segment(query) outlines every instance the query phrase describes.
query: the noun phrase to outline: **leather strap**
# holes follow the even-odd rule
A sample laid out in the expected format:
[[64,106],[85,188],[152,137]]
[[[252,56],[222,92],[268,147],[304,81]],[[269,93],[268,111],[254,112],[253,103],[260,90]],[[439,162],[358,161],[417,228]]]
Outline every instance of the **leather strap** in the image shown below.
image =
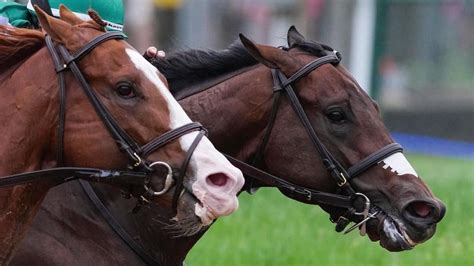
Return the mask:
[[89,181],[101,183],[124,185],[142,185],[146,183],[148,178],[146,173],[134,171],[124,171],[108,170],[93,168],[67,167],[59,167],[57,168],[46,169],[11,175],[3,176],[0,179],[0,187],[5,187],[40,181],[47,181],[54,182],[56,185],[76,179],[83,179]]
[[65,120],[66,110],[65,106],[66,98],[66,88],[65,83],[64,72],[60,70],[63,65],[51,38],[47,37],[45,39],[47,47],[53,61],[54,66],[56,71],[58,75],[59,91],[59,108],[57,133],[56,142],[56,148],[57,166],[62,166],[64,159],[64,142]]
[[352,178],[353,178],[365,171],[372,166],[378,163],[389,156],[395,153],[404,151],[401,145],[397,143],[391,143],[383,148],[371,154],[357,164],[351,167],[347,171],[351,179]]
[[114,231],[132,250],[138,256],[148,265],[159,265],[158,261],[157,261],[143,249],[143,247],[129,234],[127,232],[114,217],[97,195],[92,187],[89,182],[79,180],[81,186],[86,194],[90,200],[100,213],[105,220]]
[[317,59],[309,63],[301,68],[296,72],[289,78],[281,82],[280,86],[281,88],[285,88],[290,85],[293,84],[298,81],[309,73],[323,65],[328,63],[337,64],[341,61],[340,60],[335,53]]
[[172,141],[173,141],[186,134],[190,133],[194,131],[206,131],[200,123],[196,122],[193,122],[177,128],[171,131],[169,131],[156,138],[144,145],[140,149],[141,155],[145,157],[155,150],[167,144]]
[[72,57],[65,61],[67,65],[73,61],[77,61],[80,60],[83,56],[87,54],[97,46],[107,41],[112,40],[124,40],[128,38],[123,32],[115,31],[110,31],[112,32],[107,32],[101,35],[100,35],[89,42],[80,49],[74,53]]
[[294,194],[297,200],[302,201],[306,203],[319,205],[320,204],[325,204],[338,207],[347,208],[354,207],[352,197],[330,193],[328,193],[300,186],[268,173],[259,169],[228,155],[225,155],[228,160],[236,167],[240,169],[246,176],[260,181],[269,186],[278,187],[278,188]]
[[182,163],[178,177],[176,179],[176,183],[175,191],[173,197],[172,207],[175,212],[177,212],[177,207],[179,198],[181,193],[184,188],[184,183],[183,185],[184,178],[187,169],[192,155],[197,146],[202,138],[203,137],[204,137],[207,132],[205,131],[200,131],[193,142],[188,149],[185,160]]

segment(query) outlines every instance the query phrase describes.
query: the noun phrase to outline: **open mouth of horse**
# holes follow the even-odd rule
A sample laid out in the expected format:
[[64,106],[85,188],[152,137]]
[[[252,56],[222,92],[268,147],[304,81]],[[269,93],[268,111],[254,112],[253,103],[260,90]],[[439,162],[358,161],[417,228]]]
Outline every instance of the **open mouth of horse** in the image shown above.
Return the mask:
[[374,242],[379,241],[380,245],[386,249],[390,251],[396,251],[409,250],[415,247],[418,243],[413,240],[408,234],[408,230],[404,224],[400,219],[389,214],[377,206],[372,206],[370,213],[378,212],[375,218],[368,221],[366,226],[368,227],[367,233],[369,238]]

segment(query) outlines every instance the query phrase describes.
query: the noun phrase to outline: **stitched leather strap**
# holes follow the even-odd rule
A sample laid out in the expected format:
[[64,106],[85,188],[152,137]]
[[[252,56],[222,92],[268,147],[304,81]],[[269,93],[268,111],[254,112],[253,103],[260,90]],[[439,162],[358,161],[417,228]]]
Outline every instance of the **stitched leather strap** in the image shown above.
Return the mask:
[[176,183],[175,191],[173,197],[172,207],[175,212],[177,212],[177,207],[179,198],[181,193],[184,188],[184,184],[183,183],[190,160],[193,153],[200,141],[205,135],[207,131],[200,131],[193,142],[189,148],[187,152],[186,157],[181,166],[179,174],[176,180],[177,185]]
[[128,171],[124,171],[108,170],[93,168],[67,167],[57,167],[59,168],[46,169],[11,175],[0,177],[0,187],[5,187],[18,185],[38,181],[47,181],[54,182],[56,185],[76,179],[83,179],[89,181],[101,183],[115,184],[122,185],[127,184],[138,185],[142,185],[146,183],[147,176],[144,172]]
[[64,73],[61,69],[63,65],[51,38],[49,36],[45,38],[47,48],[53,61],[54,66],[56,71],[58,75],[59,91],[59,107],[58,122],[56,142],[56,148],[57,166],[62,166],[64,158],[64,141],[65,121],[66,109],[65,105],[66,99],[66,89],[65,82]]
[[118,40],[123,40],[129,38],[122,32],[115,31],[111,32],[107,32],[99,36],[92,40],[77,51],[67,60],[66,59],[66,64],[68,64],[72,62],[72,61],[76,61],[80,60],[83,56],[87,54],[97,46],[109,40],[117,39]]
[[289,78],[281,82],[280,87],[285,89],[288,85],[293,84],[309,73],[323,65],[328,63],[337,64],[340,62],[340,61],[336,54],[331,54],[317,59],[309,63],[301,68],[296,72]]
[[206,131],[201,124],[196,122],[193,122],[177,128],[167,132],[156,138],[144,145],[140,149],[141,155],[145,157],[155,150],[169,143],[170,142],[175,140],[184,135],[194,131]]
[[365,171],[372,166],[378,163],[389,156],[395,153],[404,151],[401,145],[397,143],[391,143],[383,148],[371,154],[357,164],[349,168],[348,171],[350,178],[353,178]]
[[353,199],[349,196],[339,195],[320,191],[304,187],[294,184],[279,177],[270,174],[228,155],[225,155],[228,160],[236,167],[240,169],[244,173],[246,177],[254,178],[269,186],[277,187],[293,194],[297,200],[312,204],[325,204],[338,207],[347,208],[353,207]]

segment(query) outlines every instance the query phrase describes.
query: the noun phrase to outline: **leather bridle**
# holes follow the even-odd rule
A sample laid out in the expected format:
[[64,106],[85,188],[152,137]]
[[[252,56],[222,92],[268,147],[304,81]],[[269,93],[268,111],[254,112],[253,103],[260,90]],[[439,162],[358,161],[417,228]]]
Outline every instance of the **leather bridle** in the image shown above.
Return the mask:
[[[252,192],[254,178],[265,184],[278,188],[291,197],[303,202],[318,205],[322,204],[345,209],[344,214],[337,217],[333,217],[332,221],[336,223],[336,231],[341,232],[352,220],[358,223],[345,231],[346,234],[361,225],[364,229],[365,222],[376,216],[377,212],[369,213],[371,207],[369,198],[362,193],[356,192],[349,181],[389,156],[403,150],[400,144],[396,143],[389,144],[368,156],[356,164],[346,169],[341,164],[322,143],[304,110],[292,86],[302,78],[323,65],[328,64],[338,65],[341,60],[341,54],[329,47],[324,46],[327,51],[326,55],[316,59],[301,68],[288,78],[280,71],[275,69],[271,70],[273,82],[273,105],[269,120],[264,133],[263,139],[257,151],[252,165],[257,165],[263,157],[267,145],[269,141],[273,126],[278,112],[281,94],[286,94],[293,109],[302,123],[310,139],[320,156],[325,167],[338,186],[337,194],[324,192],[297,185],[229,156],[226,157],[247,176],[245,190]],[[362,216],[362,220],[354,216]]]
[[[179,196],[184,188],[183,180],[193,152],[202,138],[207,132],[200,123],[190,123],[169,131],[141,146],[130,137],[119,125],[93,90],[78,67],[77,62],[97,46],[109,40],[122,40],[127,38],[122,32],[106,32],[93,39],[72,55],[63,45],[55,45],[50,36],[46,36],[46,45],[51,55],[59,81],[59,120],[57,130],[57,165],[62,167],[64,150],[64,135],[66,106],[66,88],[64,75],[66,70],[70,70],[87,96],[101,120],[118,146],[121,152],[125,153],[129,162],[125,171],[109,170],[91,168],[59,167],[0,177],[0,187],[12,186],[42,180],[51,180],[56,185],[75,179],[126,186],[128,194],[138,199],[140,203],[145,203],[153,197],[162,195],[170,189],[174,182],[176,186],[172,207],[176,211]],[[149,154],[184,135],[195,131],[199,132],[189,148],[180,169],[172,169],[168,163],[161,161],[150,162],[146,159]],[[151,178],[157,167],[166,167],[167,172],[165,176],[164,186],[161,191],[154,191],[150,186]]]

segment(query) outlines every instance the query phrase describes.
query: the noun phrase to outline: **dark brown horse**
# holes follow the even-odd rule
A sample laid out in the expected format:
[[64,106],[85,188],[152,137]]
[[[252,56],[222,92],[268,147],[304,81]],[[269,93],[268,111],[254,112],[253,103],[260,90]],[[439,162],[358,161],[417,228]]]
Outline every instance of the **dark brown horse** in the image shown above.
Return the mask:
[[[78,177],[117,184],[111,190],[113,195],[120,196],[120,188],[144,202],[165,206],[174,216],[174,229],[197,232],[207,226],[218,217],[232,213],[238,207],[237,194],[244,182],[242,173],[228,162],[210,143],[199,126],[193,123],[169,92],[164,77],[133,48],[123,40],[124,34],[105,32],[99,17],[91,11],[95,21],[84,21],[62,6],[60,19],[52,18],[36,8],[40,22],[47,36],[42,32],[5,26],[0,26],[0,126],[0,184],[9,185],[10,180],[19,186],[0,188],[0,265],[7,263],[31,222],[48,190],[58,183]],[[74,202],[74,195],[70,194],[62,199],[65,203]],[[31,182],[35,176],[42,180]],[[102,171],[103,168],[121,171]],[[172,176],[178,177],[174,183]]]
[[[221,52],[192,50],[169,55],[166,59],[155,60],[154,64],[165,74],[172,89],[189,115],[209,128],[211,138],[221,150],[245,162],[253,162],[256,156],[261,158],[257,163],[259,168],[281,177],[318,198],[317,190],[332,193],[327,202],[333,204],[336,192],[341,192],[341,200],[347,194],[340,190],[346,186],[333,178],[321,158],[342,164],[336,169],[348,169],[353,176],[348,182],[354,191],[366,195],[370,200],[370,215],[354,217],[345,214],[348,209],[321,204],[335,221],[342,216],[360,223],[365,216],[367,220],[359,226],[373,241],[377,241],[388,250],[395,251],[409,249],[433,236],[436,225],[444,216],[444,207],[418,176],[398,148],[381,157],[373,153],[393,146],[393,141],[382,122],[377,104],[363,91],[345,68],[338,64],[339,58],[329,47],[307,41],[292,26],[288,34],[289,49],[282,49],[256,44],[242,36],[243,45],[236,44]],[[55,189],[48,196],[27,238],[23,243],[14,261],[17,265],[36,262],[75,265],[91,263],[103,265],[112,264],[138,265],[143,263],[113,231],[91,205],[78,184],[73,183]],[[164,226],[171,216],[159,215],[156,208],[149,208],[134,214],[123,211],[133,207],[129,202],[113,195],[106,187],[97,185],[96,190],[105,204],[122,225],[149,256],[162,265],[179,265],[203,232],[189,236],[171,231]],[[301,70],[306,71],[293,85],[297,97],[316,132],[321,145],[333,158],[320,155],[313,144],[292,103],[286,96],[287,91],[281,92],[278,108],[274,108],[274,91],[281,87],[274,74],[280,71],[288,78]],[[284,187],[279,187],[287,196],[314,204],[312,200]],[[269,185],[258,181],[245,183],[249,189]],[[74,194],[74,201],[67,204],[60,202],[63,197]],[[326,59],[329,55],[331,62],[314,65],[315,60]],[[372,162],[361,168],[361,162]],[[269,121],[275,120],[269,131]],[[344,226],[339,219],[338,226]],[[145,229],[142,224],[150,224]]]

